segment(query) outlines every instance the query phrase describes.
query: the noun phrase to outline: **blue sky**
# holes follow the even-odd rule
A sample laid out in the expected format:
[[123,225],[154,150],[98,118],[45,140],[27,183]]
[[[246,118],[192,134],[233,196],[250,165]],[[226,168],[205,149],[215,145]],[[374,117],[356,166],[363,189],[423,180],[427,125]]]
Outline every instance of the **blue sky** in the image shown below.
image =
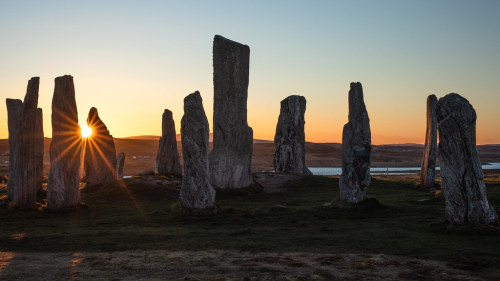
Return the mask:
[[[41,76],[40,105],[44,111],[45,135],[50,136],[50,107],[55,77],[67,74],[74,75],[80,122],[84,121],[90,107],[96,106],[112,134],[117,137],[124,136],[161,133],[161,115],[165,107],[171,109],[179,132],[183,97],[197,90],[201,91],[208,119],[211,124],[213,97],[212,72],[212,41],[215,33],[250,46],[250,80],[248,104],[248,119],[256,138],[272,139],[279,112],[279,102],[288,95],[303,94],[308,101],[306,115],[306,138],[312,141],[340,142],[343,123],[347,123],[347,94],[350,82],[360,81],[363,85],[375,143],[423,142],[425,130],[425,103],[427,95],[433,93],[439,97],[454,91],[467,98],[478,112],[478,143],[500,143],[500,117],[497,109],[500,101],[500,1],[411,1],[405,0],[351,1],[214,1],[0,1],[0,98],[23,98],[29,77]],[[7,113],[4,105],[0,111],[0,138],[7,138]]]

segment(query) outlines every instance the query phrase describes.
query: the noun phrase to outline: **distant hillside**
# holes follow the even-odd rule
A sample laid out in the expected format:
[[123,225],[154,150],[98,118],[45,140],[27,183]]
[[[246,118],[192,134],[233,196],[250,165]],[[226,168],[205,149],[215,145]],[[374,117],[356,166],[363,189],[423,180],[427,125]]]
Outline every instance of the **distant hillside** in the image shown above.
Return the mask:
[[[115,138],[116,139],[126,139],[131,140],[129,139],[144,140],[159,140],[160,138],[160,136],[150,135],[141,135],[139,136],[131,136],[127,137]],[[253,142],[256,143],[273,143],[273,141],[267,140],[254,139]],[[209,142],[213,142],[213,135],[212,132],[209,136]],[[176,135],[176,140],[179,141],[181,141],[181,135],[179,134]]]
[[132,136],[126,137],[114,138],[117,139],[130,139],[147,140],[159,140],[160,136],[152,135],[142,135],[138,136]]

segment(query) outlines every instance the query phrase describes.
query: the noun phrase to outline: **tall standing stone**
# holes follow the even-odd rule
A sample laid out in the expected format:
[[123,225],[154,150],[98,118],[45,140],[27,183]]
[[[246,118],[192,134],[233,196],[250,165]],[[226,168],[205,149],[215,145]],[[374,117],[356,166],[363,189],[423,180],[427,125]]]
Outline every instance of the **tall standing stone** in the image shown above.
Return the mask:
[[181,129],[182,147],[184,163],[184,174],[179,199],[180,204],[185,208],[194,209],[203,209],[209,207],[214,204],[216,192],[209,183],[208,170],[208,160],[207,158],[209,146],[209,125],[204,110],[200,93],[197,91],[189,95],[184,100],[184,115],[181,121]]
[[363,98],[363,92],[361,83],[350,83],[349,100],[349,121],[345,125],[343,129],[342,150],[342,172],[339,183],[340,191],[340,200],[349,203],[358,203],[366,199],[366,190],[371,181],[370,171],[371,153],[371,134],[368,115]]
[[216,34],[213,44],[214,90],[213,141],[213,149],[209,156],[210,182],[214,187],[227,189],[247,187],[253,184],[251,167],[253,144],[253,130],[247,123],[247,104],[249,73],[249,60],[250,50],[248,46],[227,39]]
[[97,109],[93,106],[89,112],[87,120],[87,125],[92,131],[92,135],[84,139],[85,154],[84,155],[84,165],[86,177],[86,187],[90,188],[104,185],[117,179],[116,168],[116,151],[113,138],[106,126],[99,117]]
[[165,109],[162,118],[162,136],[159,142],[159,147],[156,159],[156,169],[159,174],[168,175],[172,175],[181,176],[182,174],[177,146],[176,133],[175,126],[171,110]]
[[124,152],[119,152],[117,156],[117,162],[116,167],[117,179],[122,179],[124,175],[123,170],[124,170],[125,154]]
[[420,185],[430,188],[434,186],[435,180],[435,176],[437,144],[437,126],[436,109],[437,97],[434,95],[429,95],[427,99],[427,115],[426,113],[427,121],[426,135],[423,156],[420,173]]
[[36,129],[35,133],[36,137],[36,153],[35,158],[36,164],[36,178],[37,182],[36,184],[37,190],[43,190],[43,171],[44,149],[44,142],[43,119],[43,114],[41,108],[37,108],[36,117]]
[[21,162],[20,155],[22,140],[21,130],[22,124],[22,112],[23,108],[22,101],[18,99],[6,99],[6,103],[8,114],[9,147],[9,180],[7,183],[7,195],[10,200],[14,200],[14,195],[21,181],[21,172],[23,169]]
[[[32,77],[28,83],[26,95],[23,103],[21,100],[7,99],[9,138],[10,153],[9,160],[9,180],[7,186],[7,193],[11,201],[17,206],[21,208],[35,207],[37,191],[42,188],[43,180],[43,129],[41,120],[42,110],[37,108],[38,104],[39,77]],[[41,156],[42,162],[39,161]]]
[[47,207],[50,209],[56,209],[76,206],[80,201],[79,177],[81,146],[81,132],[78,123],[78,118],[73,77],[68,75],[55,78],[55,84],[54,93],[52,101],[52,141],[50,147],[50,156],[51,164],[47,192]]
[[486,195],[486,190],[481,163],[476,149],[476,113],[469,101],[457,94],[453,93],[440,98],[436,106],[436,110],[439,133],[439,152],[441,163],[441,171],[442,189],[445,199],[445,208],[448,221],[454,224],[486,224],[497,223],[498,217],[494,209],[488,201]]
[[310,175],[312,174],[305,164],[305,147],[304,116],[306,108],[306,100],[303,96],[293,95],[281,101],[281,107],[274,140],[275,146],[275,152],[273,158],[273,162],[276,173],[277,172],[291,173],[303,175]]

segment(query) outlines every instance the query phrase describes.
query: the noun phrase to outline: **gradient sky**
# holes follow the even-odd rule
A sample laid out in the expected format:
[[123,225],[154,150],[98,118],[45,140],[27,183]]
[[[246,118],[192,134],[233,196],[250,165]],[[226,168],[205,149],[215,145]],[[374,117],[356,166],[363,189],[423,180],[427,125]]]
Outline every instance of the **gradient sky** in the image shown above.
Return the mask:
[[[477,139],[479,144],[500,142],[500,1],[419,0],[313,1],[270,0],[264,1],[193,1],[0,1],[0,98],[24,98],[27,82],[33,76],[41,77],[39,107],[43,107],[45,136],[51,137],[51,103],[55,77],[68,74],[74,77],[80,124],[84,123],[90,108],[94,105],[114,137],[161,134],[161,115],[165,108],[172,110],[178,133],[183,112],[183,98],[196,90],[200,90],[209,122],[212,127],[213,93],[212,43],[214,34],[218,34],[250,46],[250,80],[248,102],[248,121],[257,139],[273,140],[281,100],[292,94],[300,94],[307,98],[306,123],[306,140],[316,142],[341,142],[342,128],[347,121],[347,96],[350,82],[360,81],[363,85],[366,105],[371,121],[373,144],[424,142],[426,98],[430,93],[440,97],[453,91],[467,98],[477,111]],[[0,138],[8,138],[6,103],[0,108]]]

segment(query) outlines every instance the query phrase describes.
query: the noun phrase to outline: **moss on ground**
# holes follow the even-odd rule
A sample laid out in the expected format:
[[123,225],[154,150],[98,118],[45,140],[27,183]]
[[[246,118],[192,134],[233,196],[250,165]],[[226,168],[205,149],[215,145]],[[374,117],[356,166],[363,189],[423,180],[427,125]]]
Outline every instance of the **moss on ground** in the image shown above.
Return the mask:
[[[414,183],[409,181],[373,180],[367,192],[368,197],[378,200],[382,207],[348,208],[324,207],[325,203],[338,201],[338,179],[318,176],[308,176],[289,183],[285,191],[278,193],[261,193],[245,195],[218,194],[216,201],[219,211],[217,215],[207,216],[180,216],[171,211],[171,207],[177,200],[178,187],[153,183],[138,183],[132,179],[118,181],[96,192],[82,193],[82,200],[88,208],[81,208],[73,212],[57,213],[42,211],[25,211],[0,209],[1,224],[0,231],[0,251],[46,252],[75,251],[85,252],[162,249],[175,250],[202,250],[209,249],[278,252],[357,253],[380,253],[415,258],[443,261],[454,267],[464,269],[487,278],[500,278],[500,235],[463,232],[459,233],[449,232],[444,225],[444,198],[416,188]],[[495,206],[500,207],[500,184],[487,184],[489,201]],[[0,196],[6,193],[4,184]]]

